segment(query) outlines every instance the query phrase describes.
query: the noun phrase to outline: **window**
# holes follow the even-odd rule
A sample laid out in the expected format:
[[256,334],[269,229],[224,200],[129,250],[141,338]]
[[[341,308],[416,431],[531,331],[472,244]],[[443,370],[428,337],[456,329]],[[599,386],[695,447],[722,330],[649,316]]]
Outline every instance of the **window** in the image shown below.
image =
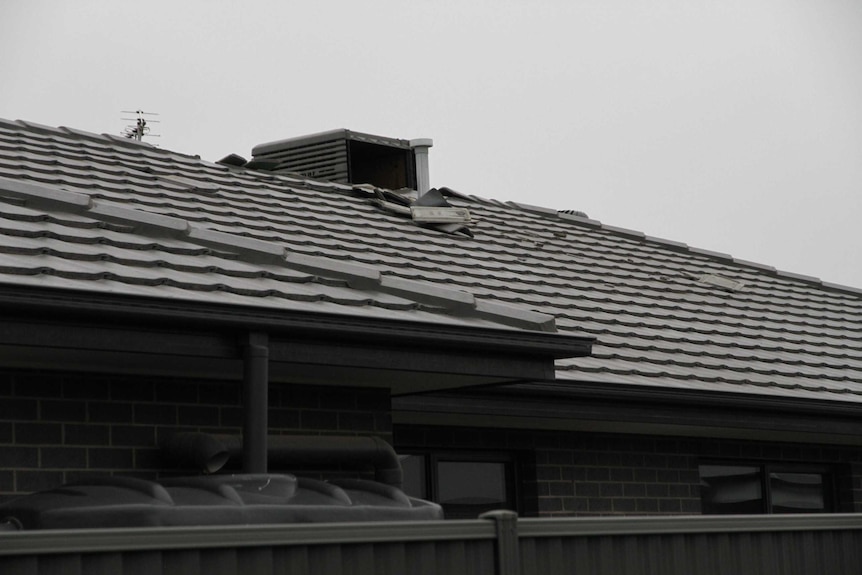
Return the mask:
[[704,514],[812,513],[834,511],[832,477],[828,469],[821,467],[792,466],[780,464],[738,464],[717,463],[699,465],[702,510]]
[[468,452],[448,453],[416,453],[402,456],[401,464],[404,471],[404,491],[409,495],[434,501],[442,505],[446,518],[476,518],[479,514],[496,509],[517,509],[513,458],[506,454],[495,454]]

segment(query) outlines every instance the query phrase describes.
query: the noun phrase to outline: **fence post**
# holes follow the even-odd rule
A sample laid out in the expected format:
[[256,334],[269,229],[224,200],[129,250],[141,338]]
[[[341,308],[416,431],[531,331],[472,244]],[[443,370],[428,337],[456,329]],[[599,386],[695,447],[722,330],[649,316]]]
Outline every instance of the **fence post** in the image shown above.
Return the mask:
[[497,552],[496,575],[520,575],[519,544],[517,522],[518,516],[516,512],[505,510],[496,510],[481,514],[478,518],[495,521],[496,531],[496,546]]

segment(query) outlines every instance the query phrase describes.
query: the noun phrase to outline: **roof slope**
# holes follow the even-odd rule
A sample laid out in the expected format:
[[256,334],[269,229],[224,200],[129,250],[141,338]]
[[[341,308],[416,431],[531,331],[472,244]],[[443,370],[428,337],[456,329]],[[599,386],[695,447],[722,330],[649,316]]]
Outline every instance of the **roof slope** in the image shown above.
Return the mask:
[[[0,175],[0,284],[188,301],[216,305],[231,305],[296,312],[441,324],[452,326],[555,332],[553,317],[494,302],[480,301],[464,292],[382,274],[378,268],[297,253],[278,243],[218,232],[179,217],[164,216],[122,205],[62,184],[19,180]],[[0,146],[0,162],[5,166],[9,158],[5,140]]]
[[592,357],[558,361],[557,379],[563,380],[829,400],[862,403],[862,291],[830,285],[816,280],[604,225],[589,219],[539,208],[472,197],[449,197],[450,204],[471,210],[473,238],[443,234],[376,207],[364,189],[219,165],[116,138],[16,122],[0,122],[0,176],[59,186],[104,201],[131,206],[140,211],[174,217],[206,230],[236,234],[284,246],[288,252],[374,266],[390,277],[431,282],[472,293],[478,301],[499,301],[554,317],[560,333],[596,336]]

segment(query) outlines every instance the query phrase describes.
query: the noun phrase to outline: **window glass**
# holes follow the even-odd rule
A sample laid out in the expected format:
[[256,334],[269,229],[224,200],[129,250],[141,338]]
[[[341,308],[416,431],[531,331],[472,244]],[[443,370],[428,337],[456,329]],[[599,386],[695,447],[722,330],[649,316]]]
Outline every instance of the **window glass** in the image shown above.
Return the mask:
[[833,508],[831,477],[827,469],[781,464],[766,464],[743,465],[733,464],[705,464],[699,466],[702,510],[703,514],[801,513],[814,513],[831,512]]
[[437,469],[438,477],[439,503],[444,504],[497,505],[506,504],[505,464],[498,462],[452,461],[440,461]]
[[443,507],[444,515],[447,519],[474,518],[487,511],[501,509],[518,510],[514,458],[508,453],[471,451],[424,452],[399,455],[403,473],[403,490],[407,495],[437,502]]
[[427,487],[426,472],[426,456],[422,455],[405,455],[400,457],[400,461],[403,473],[403,491],[410,496],[422,499],[428,499],[429,495]]
[[759,468],[754,466],[712,465],[700,465],[702,511],[706,514],[741,514],[762,513],[764,509],[761,472]]
[[769,473],[772,507],[773,513],[814,513],[827,511],[823,475],[818,473]]

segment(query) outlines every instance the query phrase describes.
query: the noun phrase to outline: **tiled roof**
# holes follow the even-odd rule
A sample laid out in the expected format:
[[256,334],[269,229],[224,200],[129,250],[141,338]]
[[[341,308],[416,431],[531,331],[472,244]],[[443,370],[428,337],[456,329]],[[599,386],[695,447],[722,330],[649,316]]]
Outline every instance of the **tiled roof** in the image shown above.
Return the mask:
[[[221,232],[284,247],[288,254],[363,265],[382,270],[387,281],[414,280],[471,293],[479,309],[496,302],[554,317],[560,333],[596,336],[592,357],[558,361],[557,380],[829,400],[862,403],[862,290],[841,287],[635,232],[607,226],[590,219],[526,205],[493,201],[470,196],[448,198],[451,205],[471,211],[473,238],[427,229],[373,204],[373,195],[359,188],[214,164],[117,138],[4,121],[0,125],[0,177],[25,180],[87,195],[95,200],[184,221],[204,233]],[[400,300],[381,297],[377,309],[386,313],[410,313],[398,309]],[[256,283],[242,275],[246,288]]]
[[0,284],[191,301],[217,305],[234,305],[302,313],[329,314],[498,329],[516,327],[530,330],[554,331],[553,317],[500,303],[480,301],[460,290],[421,283],[383,274],[375,267],[294,252],[277,243],[212,230],[180,218],[157,214],[71,190],[70,186],[55,187],[44,182],[26,181],[0,176]]

